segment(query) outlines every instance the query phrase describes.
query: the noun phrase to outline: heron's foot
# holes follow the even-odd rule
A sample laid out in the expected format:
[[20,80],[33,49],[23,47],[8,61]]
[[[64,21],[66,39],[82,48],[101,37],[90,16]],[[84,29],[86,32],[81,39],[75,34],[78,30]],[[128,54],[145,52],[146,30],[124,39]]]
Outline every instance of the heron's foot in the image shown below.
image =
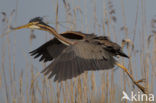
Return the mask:
[[145,81],[145,79],[143,79],[136,81],[135,80],[132,75],[128,72],[128,69],[119,63],[116,63],[117,67],[118,66],[125,71],[134,84],[140,89],[143,93],[148,94],[148,93],[147,89],[143,86],[138,83],[146,82]]
[[144,79],[139,79],[141,80],[136,81],[136,83],[141,83],[146,82],[146,81],[145,77]]
[[147,88],[143,87],[145,86],[140,85],[140,83],[146,82],[146,79],[141,79],[137,81],[134,81],[134,83],[143,93],[148,94],[148,92]]

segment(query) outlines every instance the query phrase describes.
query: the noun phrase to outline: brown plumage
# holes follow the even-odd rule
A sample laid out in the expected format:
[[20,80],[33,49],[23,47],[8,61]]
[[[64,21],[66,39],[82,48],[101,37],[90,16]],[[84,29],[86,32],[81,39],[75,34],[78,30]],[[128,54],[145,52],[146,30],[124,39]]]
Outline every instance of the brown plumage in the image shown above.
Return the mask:
[[[61,81],[65,80],[70,79],[79,75],[85,71],[92,70],[99,70],[110,69],[114,67],[115,65],[115,59],[112,57],[118,55],[125,57],[129,57],[127,55],[122,52],[121,47],[117,44],[111,41],[106,37],[101,37],[103,36],[97,37],[98,36],[91,34],[87,34],[89,35],[84,34],[85,36],[84,38],[80,39],[79,38],[79,42],[71,46],[67,46],[63,44],[58,40],[55,38],[49,41],[37,49],[29,53],[36,58],[37,57],[41,56],[40,59],[40,61],[44,61],[44,62],[48,61],[52,61],[52,63],[48,66],[41,72],[48,76],[48,78],[55,76],[54,82],[55,81]],[[75,40],[79,35],[75,34],[72,31],[72,35],[70,32],[67,32],[60,35]],[[74,34],[75,36],[76,38],[72,38],[73,36]],[[51,60],[55,59],[54,60],[54,61]]]
[[58,81],[58,82],[73,78],[79,75],[85,71],[92,70],[101,70],[110,69],[114,67],[116,62],[115,58],[113,57],[118,55],[129,58],[128,57],[127,55],[123,53],[121,47],[117,44],[108,39],[107,37],[103,36],[97,36],[94,34],[87,34],[80,32],[69,31],[61,34],[59,36],[55,30],[55,29],[48,25],[43,22],[41,18],[36,18],[32,20],[26,25],[14,29],[29,28],[39,29],[42,30],[47,31],[54,34],[55,38],[51,40],[44,44],[40,47],[29,53],[36,58],[40,57],[40,61],[46,62],[48,61],[52,61],[42,72],[50,78],[54,77],[54,81]]

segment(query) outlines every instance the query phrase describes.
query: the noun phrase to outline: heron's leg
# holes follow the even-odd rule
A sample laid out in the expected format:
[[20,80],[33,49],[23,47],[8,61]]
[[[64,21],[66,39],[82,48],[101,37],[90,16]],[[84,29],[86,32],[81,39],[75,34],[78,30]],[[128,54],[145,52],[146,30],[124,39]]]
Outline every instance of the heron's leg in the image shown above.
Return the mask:
[[141,85],[139,83],[144,81],[144,79],[136,81],[135,80],[131,74],[129,73],[127,68],[120,64],[121,63],[116,62],[116,65],[125,71],[132,81],[142,92],[147,94],[147,92],[145,88]]

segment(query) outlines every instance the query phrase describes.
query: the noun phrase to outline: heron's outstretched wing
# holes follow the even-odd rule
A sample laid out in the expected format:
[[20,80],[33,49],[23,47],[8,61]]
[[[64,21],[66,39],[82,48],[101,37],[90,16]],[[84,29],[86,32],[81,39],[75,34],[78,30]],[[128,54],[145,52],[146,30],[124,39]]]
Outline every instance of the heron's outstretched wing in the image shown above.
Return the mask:
[[33,57],[36,58],[40,57],[40,60],[38,61],[45,61],[43,62],[51,61],[52,60],[60,54],[63,50],[64,49],[66,48],[66,45],[63,44],[55,38],[47,42],[38,48],[30,52],[31,56],[35,56]]
[[85,71],[88,70],[96,70],[109,69],[114,67],[115,61],[115,60],[112,55],[100,46],[82,41],[83,42],[78,42],[77,44],[69,46],[70,47],[65,48],[61,54],[57,57],[55,59],[51,64],[42,71],[45,75],[49,75],[48,79],[54,76],[55,76],[54,81],[63,81],[69,79],[70,79],[79,75]]
[[[50,61],[52,60],[60,54],[67,46],[61,43],[58,39],[54,38],[53,39],[47,42],[38,48],[30,52],[31,56],[35,56],[33,57],[36,58],[40,57],[40,60],[38,61],[43,61],[45,62]],[[68,38],[72,40],[79,40],[83,39],[83,38],[85,35],[86,34],[82,35],[84,34],[80,32],[73,32],[67,31],[69,32],[65,32],[59,35],[63,35],[61,36]],[[81,35],[79,34],[81,33]]]

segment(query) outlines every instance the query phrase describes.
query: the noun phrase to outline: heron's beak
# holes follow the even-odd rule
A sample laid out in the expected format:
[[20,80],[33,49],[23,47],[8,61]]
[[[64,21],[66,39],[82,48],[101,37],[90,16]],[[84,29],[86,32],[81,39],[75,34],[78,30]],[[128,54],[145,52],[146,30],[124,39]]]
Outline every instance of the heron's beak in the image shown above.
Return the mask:
[[25,28],[32,28],[30,27],[34,24],[32,23],[28,23],[28,24],[17,27],[13,28],[15,27],[10,28],[13,30],[17,30]]

